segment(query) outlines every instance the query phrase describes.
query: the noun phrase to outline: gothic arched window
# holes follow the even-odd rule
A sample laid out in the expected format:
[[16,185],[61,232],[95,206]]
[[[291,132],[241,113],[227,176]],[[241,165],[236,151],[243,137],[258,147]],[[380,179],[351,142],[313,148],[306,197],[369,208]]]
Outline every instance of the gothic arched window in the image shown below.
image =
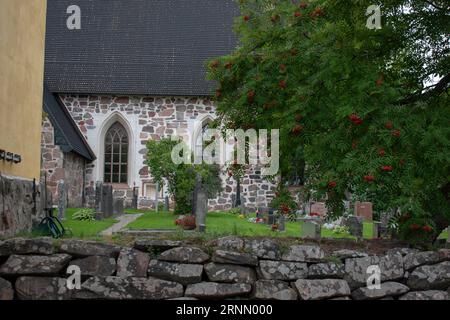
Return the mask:
[[105,144],[104,183],[127,183],[128,177],[128,157],[129,141],[127,133],[124,127],[119,122],[115,122],[108,130],[105,137]]

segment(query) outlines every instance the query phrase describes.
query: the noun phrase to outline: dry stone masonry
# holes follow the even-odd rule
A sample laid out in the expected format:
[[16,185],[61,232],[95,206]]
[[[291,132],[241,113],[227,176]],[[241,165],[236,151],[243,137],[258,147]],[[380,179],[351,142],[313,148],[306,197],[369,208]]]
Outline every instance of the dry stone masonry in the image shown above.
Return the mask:
[[[391,249],[381,255],[374,255],[363,252],[345,249],[327,253],[318,245],[279,245],[276,240],[267,239],[259,240],[228,236],[208,243],[208,247],[193,246],[181,241],[154,239],[137,239],[132,247],[123,247],[111,244],[70,239],[56,242],[49,238],[22,239],[18,238],[0,241],[0,300],[14,299],[35,300],[101,299],[116,300],[145,299],[151,300],[240,299],[269,300],[375,300],[379,299],[420,300],[450,300],[450,248],[424,252],[406,248]],[[81,269],[81,289],[70,289],[67,285],[67,267],[76,265]],[[380,266],[381,282],[379,290],[367,287],[367,268],[372,265]]]

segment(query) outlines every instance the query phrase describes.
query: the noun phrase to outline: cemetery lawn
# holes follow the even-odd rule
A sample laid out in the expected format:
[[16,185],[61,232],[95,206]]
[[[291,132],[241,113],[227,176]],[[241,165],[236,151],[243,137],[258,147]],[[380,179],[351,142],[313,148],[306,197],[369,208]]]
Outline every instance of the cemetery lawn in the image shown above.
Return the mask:
[[72,219],[73,214],[79,210],[74,208],[70,208],[66,210],[66,220],[62,221],[64,227],[72,232],[72,234],[69,232],[67,236],[69,237],[82,238],[90,238],[95,237],[102,231],[108,228],[118,221],[113,218],[111,218],[100,221],[80,221]]
[[[300,222],[286,222],[286,232],[273,232],[268,225],[251,223],[247,219],[249,218],[241,219],[237,215],[225,212],[209,212],[206,219],[207,229],[207,233],[213,236],[230,235],[234,235],[254,237],[262,236],[283,237],[299,237],[300,233]],[[139,218],[126,226],[127,229],[134,230],[157,229],[168,230],[166,229],[180,230],[174,223],[176,217],[173,213],[167,212],[149,212],[147,211]],[[336,234],[329,230],[322,228],[322,238],[345,238],[352,239],[353,237],[347,233]],[[364,223],[364,237],[369,239],[372,238],[372,223]],[[144,212],[133,210],[125,210],[129,213]],[[254,214],[247,217],[254,217]]]

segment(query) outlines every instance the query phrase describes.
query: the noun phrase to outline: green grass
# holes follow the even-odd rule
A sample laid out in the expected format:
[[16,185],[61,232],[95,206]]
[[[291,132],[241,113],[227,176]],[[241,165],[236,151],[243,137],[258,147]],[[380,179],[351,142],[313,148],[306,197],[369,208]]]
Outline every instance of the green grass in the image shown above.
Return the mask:
[[[286,232],[273,232],[268,225],[251,223],[247,219],[241,219],[236,215],[224,212],[209,212],[206,220],[207,228],[207,233],[218,235],[262,236],[299,237],[301,222],[286,222]],[[132,210],[132,211],[127,210],[128,213],[144,213],[144,215],[126,227],[133,230],[146,229],[174,229],[178,230],[174,223],[176,217],[173,213],[165,212],[148,212]],[[327,238],[353,238],[350,234],[346,233],[337,234],[324,228],[322,230],[322,237]],[[372,223],[364,223],[364,238],[372,238]],[[248,217],[254,217],[254,214]]]
[[71,208],[66,210],[66,218],[63,222],[64,227],[69,229],[73,232],[73,237],[80,238],[90,238],[95,237],[102,231],[108,228],[117,222],[114,218],[111,218],[100,221],[81,221],[73,220],[72,217],[75,212],[80,209]]

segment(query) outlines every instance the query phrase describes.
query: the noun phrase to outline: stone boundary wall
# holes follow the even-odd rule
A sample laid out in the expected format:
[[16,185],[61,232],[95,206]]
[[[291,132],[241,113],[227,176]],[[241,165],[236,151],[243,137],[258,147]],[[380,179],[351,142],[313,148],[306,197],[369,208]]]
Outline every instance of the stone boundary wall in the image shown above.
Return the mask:
[[[4,176],[0,172],[0,237],[7,237],[12,236],[22,231],[30,231],[33,226],[39,222],[41,217],[39,214],[40,200],[38,194],[36,194],[36,199],[33,199],[33,181],[17,178]],[[40,190],[39,180],[36,183],[36,192],[38,193]]]
[[[49,238],[23,239],[17,238],[0,242],[0,299],[60,299],[139,299],[158,300],[167,299],[184,300],[207,299],[226,299],[230,298],[264,300],[322,300],[326,299],[343,300],[392,299],[407,300],[448,300],[450,291],[450,249],[426,252],[405,248],[390,249],[383,255],[370,255],[366,253],[345,249],[326,254],[322,248],[316,245],[294,245],[282,247],[275,241],[270,239],[259,240],[245,239],[230,236],[212,241],[204,248],[189,246],[180,241],[149,239],[135,240],[133,247],[127,247],[73,239],[56,242]],[[76,265],[81,268],[82,289],[68,290],[66,269],[71,265]],[[371,290],[366,287],[367,268],[372,265],[380,266],[382,284],[379,289]]]

